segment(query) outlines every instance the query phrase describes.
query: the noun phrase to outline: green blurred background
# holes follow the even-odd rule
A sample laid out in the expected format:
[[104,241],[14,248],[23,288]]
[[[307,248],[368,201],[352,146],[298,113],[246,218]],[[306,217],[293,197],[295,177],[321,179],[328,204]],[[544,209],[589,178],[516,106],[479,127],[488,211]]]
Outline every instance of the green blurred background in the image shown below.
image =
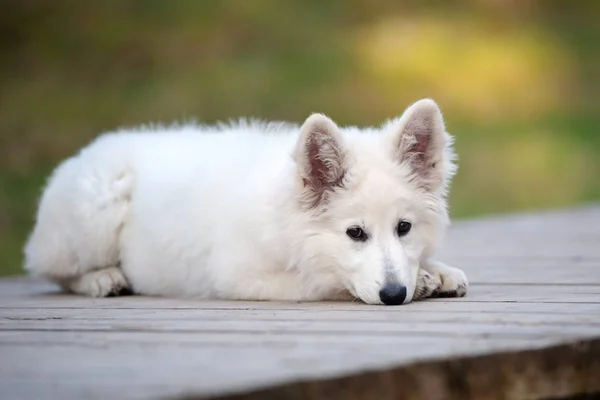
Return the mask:
[[600,1],[484,0],[464,2],[440,2],[373,0],[299,0],[163,1],[87,0],[37,1],[1,1],[0,26],[0,275],[21,272],[21,248],[31,226],[40,189],[52,168],[100,132],[124,125],[195,118],[206,123],[245,115],[301,122],[311,111],[325,112],[341,124],[379,124],[382,120],[400,114],[408,104],[422,97],[436,98],[446,115],[448,130],[456,135],[461,167],[450,197],[453,217],[468,217],[489,213],[566,206],[600,199]]

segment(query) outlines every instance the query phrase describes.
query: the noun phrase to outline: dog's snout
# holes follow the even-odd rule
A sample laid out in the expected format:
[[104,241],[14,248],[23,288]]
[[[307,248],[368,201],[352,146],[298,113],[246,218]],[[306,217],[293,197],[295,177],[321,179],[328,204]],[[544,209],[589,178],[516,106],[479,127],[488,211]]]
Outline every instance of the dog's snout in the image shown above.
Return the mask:
[[382,302],[386,305],[399,305],[403,303],[406,298],[407,294],[407,287],[398,283],[386,283],[379,293],[380,298]]

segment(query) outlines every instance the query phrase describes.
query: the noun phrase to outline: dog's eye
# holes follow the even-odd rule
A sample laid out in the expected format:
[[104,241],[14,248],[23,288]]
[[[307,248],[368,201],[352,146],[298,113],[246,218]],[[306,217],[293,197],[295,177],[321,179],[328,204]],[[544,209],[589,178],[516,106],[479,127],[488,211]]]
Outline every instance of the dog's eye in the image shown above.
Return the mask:
[[353,226],[349,228],[348,228],[346,232],[348,236],[352,239],[356,241],[366,241],[368,237],[367,236],[366,232],[361,228],[357,226]]
[[410,222],[403,220],[399,222],[396,229],[399,236],[403,236],[407,234],[411,229],[412,225]]

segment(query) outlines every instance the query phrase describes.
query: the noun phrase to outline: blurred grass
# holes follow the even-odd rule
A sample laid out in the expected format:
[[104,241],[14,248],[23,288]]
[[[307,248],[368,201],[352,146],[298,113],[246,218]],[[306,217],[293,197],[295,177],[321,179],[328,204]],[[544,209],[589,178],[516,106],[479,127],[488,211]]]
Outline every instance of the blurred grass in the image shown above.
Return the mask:
[[341,124],[375,124],[400,113],[408,104],[422,97],[434,97],[444,109],[449,130],[456,135],[461,168],[452,192],[452,214],[456,217],[570,205],[600,200],[600,97],[600,28],[600,2],[478,0],[469,2],[429,2],[378,0],[285,1],[270,0],[78,1],[28,1],[3,2],[0,17],[0,261],[0,275],[21,272],[21,247],[32,224],[37,198],[48,173],[58,161],[74,152],[100,132],[124,125],[195,118],[208,122],[243,116],[301,121],[312,111],[326,112]]

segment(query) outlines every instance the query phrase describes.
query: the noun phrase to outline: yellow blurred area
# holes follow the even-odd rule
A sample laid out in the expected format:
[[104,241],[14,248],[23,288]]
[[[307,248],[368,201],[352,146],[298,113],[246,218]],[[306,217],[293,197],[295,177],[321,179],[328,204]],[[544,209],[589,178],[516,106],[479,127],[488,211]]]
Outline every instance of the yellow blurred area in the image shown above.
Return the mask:
[[401,16],[386,18],[360,31],[356,36],[358,60],[362,69],[381,94],[390,102],[401,104],[419,97],[421,93],[435,93],[437,100],[443,104],[448,112],[456,112],[475,120],[489,122],[498,119],[538,116],[556,110],[566,98],[571,98],[568,83],[568,73],[571,67],[568,53],[560,42],[556,41],[551,32],[544,32],[525,26],[495,26],[484,21],[453,17],[425,16],[418,18]]
[[411,103],[422,97],[433,97],[442,107],[450,133],[454,134],[461,165],[450,196],[453,217],[565,206],[600,200],[600,1],[565,2],[558,0],[485,0],[446,2],[379,0],[219,0],[194,1],[108,0],[100,2],[65,0],[60,2],[40,1],[4,2],[0,16],[0,256],[0,275],[20,272],[22,245],[32,224],[36,202],[45,179],[54,166],[103,131],[150,122],[167,122],[195,119],[207,123],[244,116],[300,122],[312,112],[325,112],[340,124],[378,125],[386,118],[397,116]]

